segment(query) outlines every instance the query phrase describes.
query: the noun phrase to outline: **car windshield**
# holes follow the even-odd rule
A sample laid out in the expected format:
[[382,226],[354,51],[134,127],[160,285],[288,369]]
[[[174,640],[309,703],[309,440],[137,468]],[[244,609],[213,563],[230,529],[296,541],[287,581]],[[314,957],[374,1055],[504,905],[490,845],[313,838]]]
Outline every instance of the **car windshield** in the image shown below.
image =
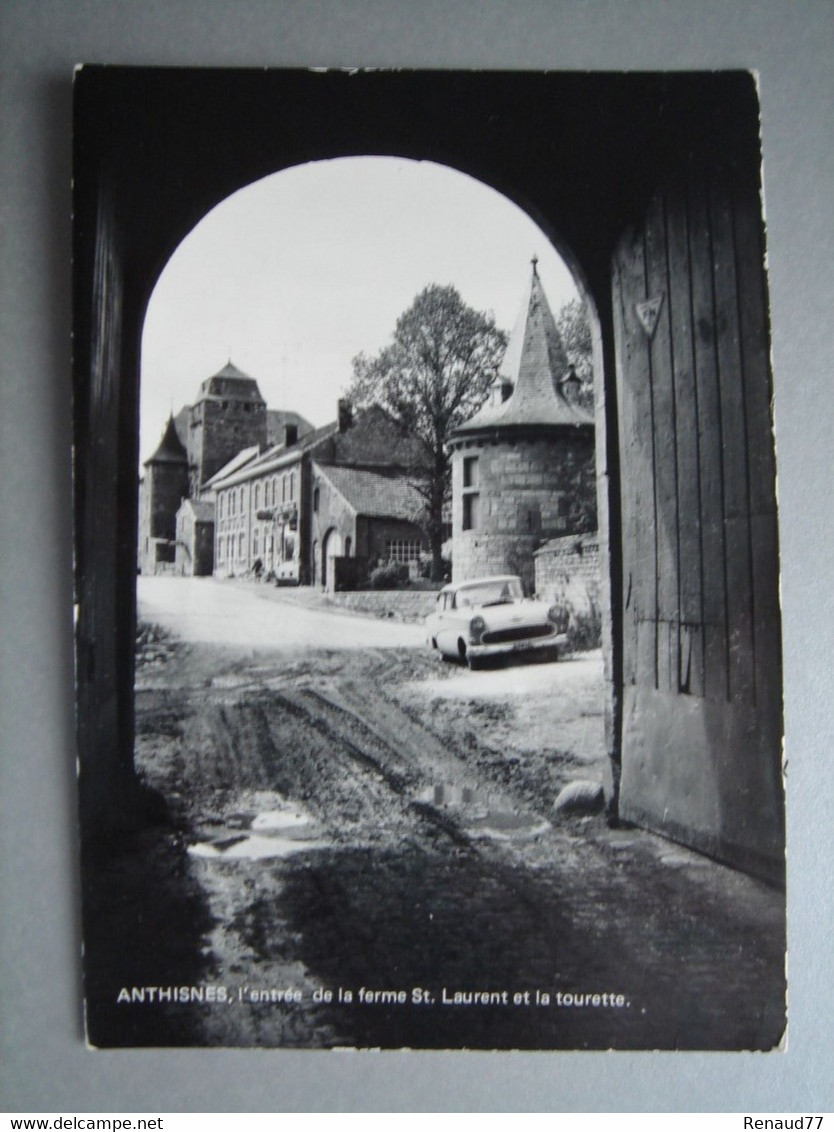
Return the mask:
[[523,592],[520,581],[514,578],[506,579],[487,581],[460,588],[457,592],[455,604],[457,608],[468,608],[478,606],[488,606],[514,602],[523,599]]

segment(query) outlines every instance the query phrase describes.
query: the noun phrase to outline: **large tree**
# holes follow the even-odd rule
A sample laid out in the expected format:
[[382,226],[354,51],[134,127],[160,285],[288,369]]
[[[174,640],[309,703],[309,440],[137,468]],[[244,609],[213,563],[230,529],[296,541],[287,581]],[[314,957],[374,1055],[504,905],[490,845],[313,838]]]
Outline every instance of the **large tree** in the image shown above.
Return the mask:
[[469,308],[453,286],[430,285],[422,291],[397,321],[391,342],[372,358],[360,353],[353,361],[353,380],[348,394],[355,405],[382,404],[401,424],[405,433],[419,440],[423,458],[412,466],[413,480],[425,501],[425,520],[432,553],[432,577],[440,579],[444,505],[450,497],[450,460],[446,444],[455,428],[471,417],[486,400],[506,347],[507,337],[496,325],[492,316]]
[[578,298],[565,303],[560,309],[555,321],[564,346],[569,364],[573,366],[577,376],[581,382],[579,400],[582,405],[592,411],[594,406],[594,381],[592,337],[585,304]]

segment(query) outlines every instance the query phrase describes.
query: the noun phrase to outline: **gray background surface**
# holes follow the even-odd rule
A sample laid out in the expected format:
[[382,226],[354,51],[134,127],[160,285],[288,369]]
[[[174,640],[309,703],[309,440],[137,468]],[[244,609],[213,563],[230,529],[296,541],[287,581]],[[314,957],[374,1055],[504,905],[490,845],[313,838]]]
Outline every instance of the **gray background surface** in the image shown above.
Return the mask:
[[[0,1024],[2,1028],[1,1110],[74,1111],[550,1110],[832,1110],[834,959],[832,828],[832,496],[834,251],[831,218],[834,201],[834,7],[829,0],[443,0],[94,0],[6,0],[0,7],[0,200],[2,289],[0,293],[0,615],[0,900]],[[77,63],[587,69],[750,68],[760,73],[781,527],[789,813],[790,1021],[787,1052],[766,1055],[690,1054],[356,1054],[261,1051],[87,1051],[82,1038],[72,712],[70,285],[71,68]]]

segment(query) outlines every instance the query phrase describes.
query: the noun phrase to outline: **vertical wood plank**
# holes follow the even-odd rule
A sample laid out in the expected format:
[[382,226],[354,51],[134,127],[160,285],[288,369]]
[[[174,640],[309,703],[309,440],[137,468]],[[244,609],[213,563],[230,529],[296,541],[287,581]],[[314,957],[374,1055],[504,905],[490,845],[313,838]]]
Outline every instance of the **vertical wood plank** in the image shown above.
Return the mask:
[[670,331],[672,349],[676,451],[679,607],[679,623],[676,629],[678,665],[677,684],[680,691],[702,697],[704,689],[702,610],[701,503],[697,392],[694,370],[694,351],[692,317],[691,268],[689,252],[686,188],[682,180],[671,187],[667,195],[667,225]]
[[731,193],[726,176],[719,169],[711,187],[711,215],[712,221],[715,301],[722,429],[727,597],[729,697],[752,703],[754,692],[751,536],[750,531],[747,429],[742,348],[739,321],[739,299]]
[[645,264],[642,232],[628,231],[621,241],[616,258],[617,265],[614,309],[618,339],[617,379],[622,468],[623,576],[624,640],[624,682],[656,687],[656,574],[653,413],[648,346],[645,334],[637,318],[636,305],[645,299]]
[[739,295],[740,330],[744,363],[744,393],[749,443],[753,633],[756,702],[764,710],[778,710],[781,719],[781,644],[778,581],[779,561],[775,490],[775,461],[771,407],[771,388],[766,284],[764,273],[764,250],[759,212],[758,183],[751,175],[744,180],[735,180],[733,192],[733,212]]
[[646,285],[649,298],[664,296],[651,347],[651,379],[654,415],[655,478],[657,558],[658,689],[677,692],[678,676],[677,627],[679,620],[678,530],[677,497],[677,461],[675,425],[675,405],[667,259],[665,200],[663,194],[657,194],[649,206],[646,228]]
[[620,472],[622,493],[621,506],[621,527],[623,570],[622,587],[623,685],[633,685],[636,681],[637,622],[635,614],[636,582],[634,574],[635,518],[631,486],[632,469],[629,454],[631,439],[635,431],[633,401],[628,391],[628,377],[630,346],[626,336],[624,310],[624,294],[627,287],[626,277],[628,256],[633,253],[634,239],[632,234],[621,239],[613,257],[612,272],[612,306],[615,340],[618,429],[621,447]]
[[722,429],[713,287],[712,244],[709,210],[709,186],[702,164],[693,162],[690,167],[689,220],[694,361],[698,411],[699,469],[701,488],[701,533],[703,581],[704,695],[709,699],[722,700],[728,698],[728,632],[727,628]]

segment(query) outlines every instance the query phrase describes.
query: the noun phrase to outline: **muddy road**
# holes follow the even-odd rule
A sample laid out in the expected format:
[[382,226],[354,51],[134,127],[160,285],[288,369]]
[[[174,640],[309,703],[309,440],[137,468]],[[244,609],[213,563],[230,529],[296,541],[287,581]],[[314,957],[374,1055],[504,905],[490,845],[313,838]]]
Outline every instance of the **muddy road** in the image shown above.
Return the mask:
[[[782,897],[762,884],[641,831],[609,828],[603,815],[555,817],[551,805],[561,786],[576,778],[601,780],[603,772],[602,674],[599,654],[580,655],[549,664],[474,673],[438,662],[417,644],[355,647],[247,647],[192,638],[180,619],[178,638],[169,627],[143,631],[136,689],[137,762],[145,782],[166,800],[168,817],[98,870],[96,977],[91,983],[101,1043],[452,1048],[768,1048],[782,1030]],[[117,1001],[124,988],[178,986],[200,1001]],[[326,613],[351,640],[350,624],[366,623],[363,632],[411,629]]]

